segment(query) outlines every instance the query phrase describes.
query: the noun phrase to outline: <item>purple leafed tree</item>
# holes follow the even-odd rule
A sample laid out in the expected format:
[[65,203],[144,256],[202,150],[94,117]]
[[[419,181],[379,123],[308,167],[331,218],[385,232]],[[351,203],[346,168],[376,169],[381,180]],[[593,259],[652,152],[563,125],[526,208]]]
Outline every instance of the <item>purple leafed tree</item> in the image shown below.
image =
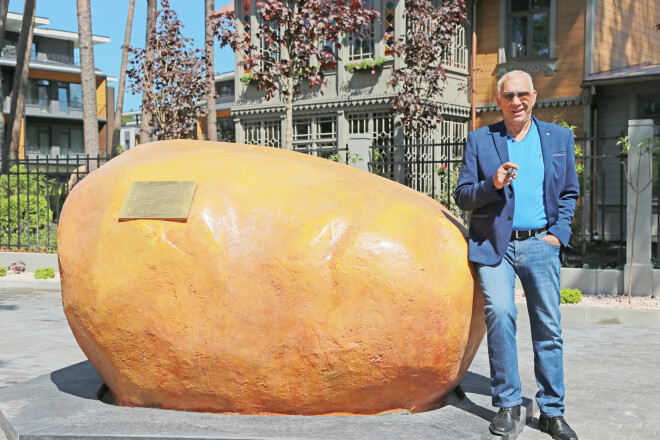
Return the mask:
[[[440,100],[443,94],[446,81],[446,70],[444,66],[451,63],[452,41],[459,28],[468,19],[464,0],[444,0],[439,7],[434,7],[432,0],[406,0],[405,14],[406,24],[406,34],[393,41],[393,49],[396,55],[402,59],[402,66],[394,69],[388,85],[394,89],[396,94],[391,101],[392,108],[407,135],[422,135],[431,131],[442,121],[442,104]],[[395,39],[391,33],[388,38]]]
[[[152,126],[151,135],[159,140],[172,139],[189,139],[197,137],[197,121],[199,116],[205,114],[207,107],[197,105],[206,97],[206,76],[214,74],[208,70],[204,51],[200,49],[193,49],[192,39],[184,38],[181,32],[183,26],[176,13],[171,7],[168,0],[160,0],[161,8],[157,11],[156,27],[147,44],[154,50],[154,59],[150,62],[145,56],[145,49],[129,47],[130,59],[130,69],[126,72],[131,82],[129,89],[133,94],[143,93],[143,103],[152,114]],[[151,84],[150,89],[144,84]]]
[[353,34],[360,38],[378,16],[378,12],[366,6],[364,0],[271,0],[256,3],[258,28],[251,30],[259,43],[255,44],[238,21],[234,20],[233,12],[224,12],[216,15],[215,31],[221,47],[229,46],[242,57],[238,64],[265,93],[265,99],[269,100],[280,93],[285,107],[286,129],[285,149],[293,149],[293,103],[303,94],[303,86],[311,89],[325,86],[324,76],[326,71],[336,68],[343,35]]

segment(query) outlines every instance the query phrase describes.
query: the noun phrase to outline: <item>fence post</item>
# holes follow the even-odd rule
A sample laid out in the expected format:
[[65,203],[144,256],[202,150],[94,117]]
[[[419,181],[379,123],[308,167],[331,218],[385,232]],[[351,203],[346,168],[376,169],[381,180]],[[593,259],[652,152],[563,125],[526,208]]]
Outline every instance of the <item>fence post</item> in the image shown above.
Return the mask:
[[[627,219],[626,223],[627,241],[627,249],[626,264],[624,268],[624,283],[625,291],[627,295],[631,263],[632,265],[632,284],[631,291],[633,296],[651,296],[653,291],[653,281],[651,259],[652,235],[652,184],[640,194],[638,201],[636,192],[627,184]],[[637,145],[645,139],[652,138],[654,134],[653,120],[649,119],[629,120],[628,133],[631,149],[628,155],[628,161],[627,168],[628,178],[636,188],[642,189],[652,176],[652,154],[641,154]],[[633,239],[634,241],[634,261],[632,257]],[[634,223],[636,203],[636,199],[637,203],[636,221]]]

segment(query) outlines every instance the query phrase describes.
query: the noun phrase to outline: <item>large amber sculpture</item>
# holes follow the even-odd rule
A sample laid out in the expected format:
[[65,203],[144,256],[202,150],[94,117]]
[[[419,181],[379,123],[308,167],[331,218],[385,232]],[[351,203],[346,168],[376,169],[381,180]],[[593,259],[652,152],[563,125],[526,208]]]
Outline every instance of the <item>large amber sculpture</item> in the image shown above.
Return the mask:
[[[118,404],[184,410],[250,414],[372,414],[403,409],[418,412],[437,407],[464,375],[484,334],[483,300],[467,258],[467,245],[459,224],[441,205],[429,197],[381,177],[339,163],[294,152],[264,147],[196,141],[166,141],[142,145],[117,157],[77,184],[66,201],[59,226],[58,241],[64,310],[77,341],[111,391]],[[117,220],[131,181],[195,180],[197,185],[187,220]]]

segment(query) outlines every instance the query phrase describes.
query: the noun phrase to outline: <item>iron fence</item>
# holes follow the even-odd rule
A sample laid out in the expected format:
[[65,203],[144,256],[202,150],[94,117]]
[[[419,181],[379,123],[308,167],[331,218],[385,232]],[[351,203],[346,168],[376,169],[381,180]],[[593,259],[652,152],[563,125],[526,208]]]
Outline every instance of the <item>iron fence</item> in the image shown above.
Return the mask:
[[576,158],[576,167],[580,189],[580,197],[577,203],[572,226],[571,248],[567,253],[566,267],[603,268],[621,269],[626,262],[626,231],[627,185],[623,168],[628,156],[624,154],[603,155],[583,155]]
[[[571,241],[572,247],[567,253],[566,266],[592,268],[622,268],[626,258],[626,182],[622,163],[626,162],[626,155],[582,155],[575,160],[581,190],[572,226],[573,236]],[[467,224],[470,214],[460,211],[453,201],[452,194],[456,186],[462,160],[464,142],[425,143],[424,144],[372,146],[369,165],[371,172],[403,184],[436,199]],[[657,223],[660,224],[660,215],[656,207]],[[660,183],[655,183],[660,195]],[[657,228],[654,242],[658,240]]]
[[652,225],[653,237],[653,241],[652,245],[654,248],[652,254],[652,263],[655,268],[660,268],[660,172],[659,168],[660,164],[660,151],[655,151],[653,154],[652,165],[653,181],[652,188],[653,186],[652,206],[654,217]]
[[[67,157],[56,157],[42,158],[37,156],[26,159],[8,160],[8,171],[0,175],[0,249],[11,250],[24,250],[42,252],[57,252],[57,227],[64,202],[73,187],[89,173],[90,169],[96,169],[111,159],[99,156],[72,155]],[[302,148],[296,150],[303,153],[325,157],[332,160],[349,163],[351,156],[347,148],[334,147]]]
[[8,171],[0,175],[0,248],[10,250],[21,250],[53,252],[57,251],[57,226],[64,201],[75,184],[86,176],[90,170],[102,166],[110,158],[82,156],[64,157],[8,160]]
[[441,203],[457,216],[466,220],[466,214],[458,209],[453,199],[452,194],[457,183],[465,142],[443,142],[441,143],[426,143],[420,144],[372,146],[370,150],[369,170],[373,173],[398,182],[427,195],[433,198]]
[[[34,158],[8,162],[9,171],[0,176],[0,248],[12,250],[25,250],[55,252],[57,248],[57,226],[64,201],[75,184],[87,175],[90,169],[102,166],[110,158],[81,156]],[[567,265],[574,267],[603,268],[622,268],[626,257],[626,182],[622,164],[626,162],[626,155],[593,155],[578,157],[576,161],[581,190],[573,224],[572,250],[568,254]],[[403,184],[438,200],[467,224],[468,215],[457,208],[452,197],[459,175],[464,145],[463,141],[419,144],[371,146],[368,165],[371,172]],[[355,157],[348,149],[336,147],[302,148],[297,151],[351,164]],[[658,198],[660,191],[660,180],[656,175],[653,184],[653,252],[655,265],[660,259],[660,241]],[[654,166],[656,170],[660,153],[654,153]]]

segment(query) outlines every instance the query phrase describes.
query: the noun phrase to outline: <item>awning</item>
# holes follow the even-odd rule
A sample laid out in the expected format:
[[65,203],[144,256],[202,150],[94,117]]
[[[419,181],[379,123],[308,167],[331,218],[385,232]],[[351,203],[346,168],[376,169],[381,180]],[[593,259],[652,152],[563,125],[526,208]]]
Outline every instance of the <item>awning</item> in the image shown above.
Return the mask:
[[602,85],[608,85],[624,83],[648,81],[653,80],[660,80],[660,64],[653,64],[649,62],[645,62],[627,67],[600,72],[593,73],[583,80],[582,87],[586,87]]

